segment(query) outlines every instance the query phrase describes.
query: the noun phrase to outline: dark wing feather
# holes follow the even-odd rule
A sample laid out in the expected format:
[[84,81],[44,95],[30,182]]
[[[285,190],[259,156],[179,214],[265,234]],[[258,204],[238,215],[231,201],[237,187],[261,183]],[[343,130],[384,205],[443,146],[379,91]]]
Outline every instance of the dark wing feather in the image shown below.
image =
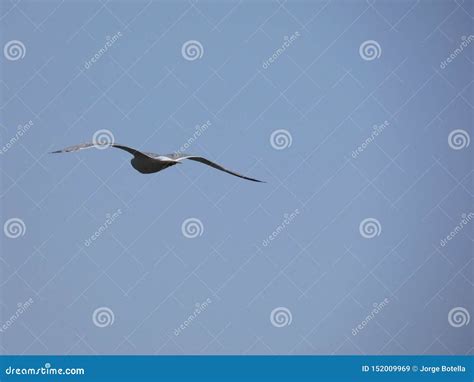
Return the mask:
[[258,180],[253,178],[247,177],[243,175],[229,170],[205,158],[197,156],[175,155],[172,156],[178,157],[173,159],[187,159],[195,161],[202,163],[219,170],[238,177],[251,181],[265,183],[264,181]]

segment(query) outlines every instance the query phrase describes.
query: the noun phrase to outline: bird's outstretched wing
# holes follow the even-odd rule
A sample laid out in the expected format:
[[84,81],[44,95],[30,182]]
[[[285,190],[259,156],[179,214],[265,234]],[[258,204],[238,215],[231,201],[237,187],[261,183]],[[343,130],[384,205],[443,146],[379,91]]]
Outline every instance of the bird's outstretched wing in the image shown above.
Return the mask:
[[135,156],[139,156],[150,157],[150,156],[138,150],[123,145],[117,144],[110,144],[90,143],[85,143],[76,145],[68,147],[63,149],[51,152],[52,153],[63,153],[74,152],[95,147],[96,148],[103,148],[112,147],[120,149],[126,151]]
[[257,179],[251,178],[229,170],[216,163],[213,162],[205,158],[199,156],[185,155],[175,154],[171,156],[178,161],[182,160],[187,159],[195,161],[202,163],[219,170],[238,177],[251,181],[265,183],[265,182]]

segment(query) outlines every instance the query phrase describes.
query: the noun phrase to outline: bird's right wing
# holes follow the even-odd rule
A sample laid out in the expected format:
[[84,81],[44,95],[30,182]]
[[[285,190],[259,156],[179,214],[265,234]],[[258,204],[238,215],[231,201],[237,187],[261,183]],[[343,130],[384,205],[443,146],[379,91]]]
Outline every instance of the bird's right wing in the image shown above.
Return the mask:
[[220,165],[205,158],[199,156],[183,155],[176,155],[179,159],[177,160],[181,160],[186,159],[196,161],[202,163],[219,170],[227,173],[250,181],[257,182],[265,183],[266,182],[260,180],[248,177],[233,171],[227,169]]

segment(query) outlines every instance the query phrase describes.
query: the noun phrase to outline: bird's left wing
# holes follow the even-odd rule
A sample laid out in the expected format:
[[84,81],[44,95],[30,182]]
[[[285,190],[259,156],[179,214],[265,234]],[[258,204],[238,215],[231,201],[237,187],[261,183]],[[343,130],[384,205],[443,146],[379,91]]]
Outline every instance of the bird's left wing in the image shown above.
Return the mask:
[[92,143],[82,143],[84,144],[73,145],[75,146],[70,146],[60,150],[57,150],[50,153],[58,153],[73,152],[77,151],[91,148],[96,146],[96,144]]
[[150,158],[154,158],[148,154],[127,146],[122,145],[113,143],[113,144],[88,143],[87,143],[86,143],[76,145],[68,147],[63,149],[51,152],[52,153],[63,153],[74,152],[94,147],[99,148],[104,148],[111,147],[120,149],[126,151],[131,154],[135,156]]

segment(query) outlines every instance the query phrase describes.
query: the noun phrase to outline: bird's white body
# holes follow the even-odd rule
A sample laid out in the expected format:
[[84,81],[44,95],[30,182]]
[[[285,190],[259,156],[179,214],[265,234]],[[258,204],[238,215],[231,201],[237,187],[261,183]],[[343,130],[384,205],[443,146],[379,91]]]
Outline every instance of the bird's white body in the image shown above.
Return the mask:
[[135,156],[131,161],[132,167],[142,174],[149,174],[158,172],[176,164],[179,162],[170,158],[161,156],[154,158],[139,156]]

